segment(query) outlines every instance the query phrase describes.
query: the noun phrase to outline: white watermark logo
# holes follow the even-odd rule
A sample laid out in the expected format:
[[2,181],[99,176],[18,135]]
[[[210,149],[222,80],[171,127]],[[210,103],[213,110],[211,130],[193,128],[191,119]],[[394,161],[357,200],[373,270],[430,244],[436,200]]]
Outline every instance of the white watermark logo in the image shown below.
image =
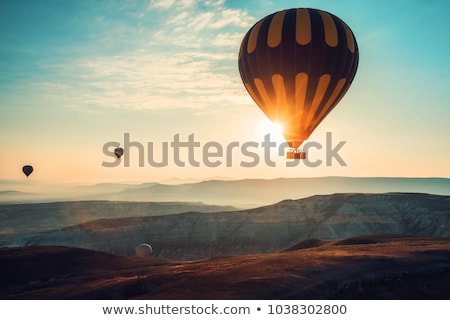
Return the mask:
[[[109,168],[116,167],[122,164],[125,168],[131,166],[131,149],[134,156],[137,151],[137,161],[139,168],[148,166],[156,168],[166,167],[173,164],[178,167],[186,167],[187,163],[191,167],[207,166],[212,168],[222,166],[230,167],[238,165],[241,167],[250,168],[263,165],[274,168],[278,163],[272,159],[273,151],[278,150],[278,156],[285,158],[286,152],[291,149],[287,142],[278,144],[271,140],[270,132],[264,136],[264,140],[260,142],[252,141],[241,142],[237,141],[230,142],[225,145],[216,141],[209,141],[203,144],[195,139],[194,133],[190,134],[183,140],[178,133],[174,135],[172,141],[160,142],[161,149],[155,148],[155,142],[151,141],[144,144],[140,142],[131,140],[129,133],[124,133],[123,143],[112,141],[107,142],[102,146],[103,153],[110,161],[103,161],[101,165]],[[326,132],[325,146],[318,142],[312,141],[305,142],[301,150],[305,157],[301,159],[286,159],[284,163],[286,167],[295,167],[302,163],[308,167],[318,167],[322,165],[331,166],[335,163],[341,166],[348,166],[339,153],[347,141],[340,141],[336,144],[333,144],[331,132]],[[118,156],[115,150],[120,147],[123,155]],[[320,150],[325,150],[320,158],[316,153]],[[200,151],[201,155],[197,156]]]

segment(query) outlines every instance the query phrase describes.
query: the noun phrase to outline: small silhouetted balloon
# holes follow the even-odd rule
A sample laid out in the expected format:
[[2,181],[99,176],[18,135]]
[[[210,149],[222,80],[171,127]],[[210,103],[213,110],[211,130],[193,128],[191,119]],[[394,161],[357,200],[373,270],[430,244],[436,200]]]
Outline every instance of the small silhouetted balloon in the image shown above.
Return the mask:
[[117,158],[120,159],[124,152],[123,148],[122,148],[119,147],[115,149],[114,152]]
[[153,250],[150,244],[142,243],[137,246],[135,250],[136,252],[136,256],[141,257],[147,257],[151,256]]
[[27,165],[23,166],[22,170],[24,174],[28,177],[33,171],[33,167],[30,165]]

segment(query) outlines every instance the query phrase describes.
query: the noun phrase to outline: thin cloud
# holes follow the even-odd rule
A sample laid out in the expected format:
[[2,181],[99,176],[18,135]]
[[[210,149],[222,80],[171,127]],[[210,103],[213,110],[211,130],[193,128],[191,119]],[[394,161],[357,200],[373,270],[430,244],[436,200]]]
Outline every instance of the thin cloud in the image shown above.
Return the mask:
[[240,9],[229,9],[221,7],[210,11],[202,11],[191,8],[193,10],[180,12],[175,12],[175,16],[170,18],[168,21],[168,25],[181,25],[188,28],[187,30],[193,31],[189,28],[192,28],[196,31],[200,30],[206,27],[217,29],[232,26],[244,28],[251,26],[254,21],[253,17],[249,16],[247,12]]
[[247,13],[241,10],[235,9],[224,9],[217,13],[214,22],[209,26],[215,29],[222,28],[228,26],[235,26],[245,28],[251,25],[250,21],[254,20],[247,14]]
[[181,9],[191,8],[197,4],[198,0],[151,0],[150,2],[149,9],[163,9],[165,10],[170,8]]
[[150,0],[149,9],[167,9],[173,6],[176,1],[174,0]]
[[207,0],[204,2],[206,6],[222,6],[225,2],[225,0]]
[[65,84],[48,82],[42,83],[42,90],[57,93],[56,88],[64,85],[64,99],[70,99],[72,104],[76,104],[118,108],[141,109],[211,108],[210,102],[228,102],[240,99],[245,93],[239,79],[234,74],[217,72],[217,64],[230,59],[231,55],[209,53],[197,54],[193,53],[187,54],[182,53],[173,56],[157,55],[136,55],[104,57],[93,60],[78,60],[69,65],[52,66],[54,72],[65,74],[68,78]]
[[192,17],[186,25],[186,27],[190,30],[198,31],[203,29],[209,25],[214,17],[215,17],[215,13],[213,12],[205,12],[199,14],[194,17]]
[[239,48],[240,44],[242,40],[243,36],[241,33],[219,33],[221,34],[217,34],[216,38],[214,39],[212,43],[216,46],[221,47],[232,47]]
[[[125,21],[115,24],[115,20],[103,17],[96,22],[104,33],[97,35],[105,49],[101,50],[96,43],[91,45],[96,49],[92,55],[75,57],[65,63],[42,66],[41,89],[57,100],[58,95],[63,104],[109,108],[143,109],[204,108],[221,108],[225,104],[247,103],[246,94],[237,71],[237,58],[240,42],[249,25],[255,21],[245,10],[224,8],[225,1],[206,1],[202,7],[198,6],[198,1],[164,1],[150,1],[151,8],[139,22],[139,28],[135,29],[135,23]],[[64,94],[54,90],[59,85],[64,86]],[[182,5],[186,10],[164,10],[171,8],[178,8]]]

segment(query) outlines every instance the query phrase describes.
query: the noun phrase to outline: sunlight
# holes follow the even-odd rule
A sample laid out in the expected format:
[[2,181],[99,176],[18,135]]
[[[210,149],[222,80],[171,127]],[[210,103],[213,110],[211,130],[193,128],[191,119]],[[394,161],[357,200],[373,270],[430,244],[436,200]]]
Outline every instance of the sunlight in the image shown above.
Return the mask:
[[283,125],[280,123],[276,122],[272,122],[268,119],[266,119],[260,124],[259,129],[259,131],[261,136],[265,136],[266,134],[270,134],[271,140],[275,141],[279,144],[285,142],[285,139],[283,135]]

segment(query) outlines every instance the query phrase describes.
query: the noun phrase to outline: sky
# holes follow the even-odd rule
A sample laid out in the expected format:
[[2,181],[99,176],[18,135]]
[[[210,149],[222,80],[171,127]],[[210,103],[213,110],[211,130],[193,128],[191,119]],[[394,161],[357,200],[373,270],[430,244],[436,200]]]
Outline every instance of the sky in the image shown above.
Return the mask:
[[[450,60],[450,1],[360,1],[356,0],[328,1],[149,0],[103,1],[0,1],[0,143],[3,152],[0,158],[0,180],[23,180],[22,165],[33,165],[34,171],[28,179],[79,183],[164,181],[168,179],[257,178],[336,176],[450,177]],[[347,94],[309,138],[324,147],[310,150],[309,155],[316,165],[312,167],[301,162],[289,168],[284,155],[278,156],[278,148],[270,148],[268,155],[261,145],[267,133],[278,147],[284,139],[248,95],[239,76],[237,57],[241,41],[248,29],[262,17],[277,11],[297,7],[317,8],[330,12],[344,20],[354,32],[359,48],[360,59],[357,74]],[[114,145],[124,145],[127,138],[131,143],[128,160],[117,162],[111,154]],[[181,142],[196,141],[191,156],[187,148],[180,148],[177,156],[171,145],[177,138]],[[163,160],[165,142],[168,147],[168,164],[160,167],[149,164],[149,150],[156,162]],[[342,161],[327,158],[327,142],[330,149],[336,148]],[[258,163],[248,154],[249,150],[258,156]]]

